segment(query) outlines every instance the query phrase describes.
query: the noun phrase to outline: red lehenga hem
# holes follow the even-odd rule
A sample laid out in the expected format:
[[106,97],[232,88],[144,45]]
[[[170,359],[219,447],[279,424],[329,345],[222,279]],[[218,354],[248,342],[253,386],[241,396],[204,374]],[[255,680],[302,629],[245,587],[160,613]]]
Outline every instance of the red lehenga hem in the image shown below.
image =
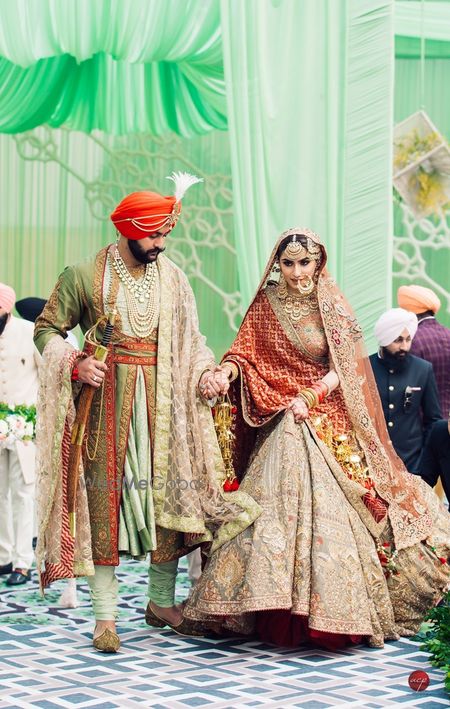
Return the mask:
[[278,610],[261,611],[256,613],[256,624],[255,629],[259,639],[267,643],[285,647],[295,647],[307,643],[333,651],[352,645],[360,644],[365,636],[333,633],[316,630],[309,627],[307,616],[292,614],[290,610],[280,609]]

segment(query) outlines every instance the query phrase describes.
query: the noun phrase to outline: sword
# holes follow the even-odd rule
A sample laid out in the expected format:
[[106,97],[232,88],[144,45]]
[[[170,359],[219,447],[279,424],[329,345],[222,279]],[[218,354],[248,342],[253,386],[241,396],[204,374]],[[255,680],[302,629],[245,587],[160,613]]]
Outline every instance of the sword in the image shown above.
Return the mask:
[[[80,467],[82,455],[82,449],[86,427],[94,395],[96,389],[88,384],[84,384],[81,391],[78,402],[76,416],[72,431],[71,441],[69,457],[67,487],[69,522],[69,528],[71,536],[75,539],[76,531],[76,501],[78,485],[80,474]],[[94,358],[98,361],[105,362],[108,352],[108,345],[110,344],[112,336],[117,312],[114,310],[109,314],[101,342],[96,348],[94,354]]]

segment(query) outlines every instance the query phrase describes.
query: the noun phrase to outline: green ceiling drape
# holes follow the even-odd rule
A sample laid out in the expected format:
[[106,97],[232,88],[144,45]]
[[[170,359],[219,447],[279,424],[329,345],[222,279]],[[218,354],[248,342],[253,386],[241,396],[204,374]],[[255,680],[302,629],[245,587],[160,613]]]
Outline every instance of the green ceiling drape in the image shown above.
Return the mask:
[[135,132],[147,132],[158,135],[171,131],[188,138],[215,129],[225,130],[227,126],[220,25],[220,6],[218,0],[166,0],[159,2],[138,0],[0,0],[0,83],[1,89],[0,132],[15,133],[29,130],[44,123],[89,132],[95,129],[118,135]]
[[[0,133],[21,133],[44,123],[90,133],[95,128],[117,137],[139,132],[160,135],[174,133],[187,138],[226,129],[230,138],[238,270],[244,305],[248,302],[277,233],[293,225],[308,225],[320,233],[328,245],[331,268],[356,309],[368,334],[375,318],[390,302],[391,258],[391,145],[393,114],[394,26],[398,56],[419,56],[422,32],[428,37],[427,48],[445,57],[450,37],[449,7],[444,2],[425,2],[425,20],[422,2],[381,0],[113,0],[0,0]],[[22,243],[9,249],[19,278]],[[8,175],[2,169],[1,178],[12,199],[22,186],[8,184]],[[81,200],[73,210],[86,208]],[[40,268],[47,268],[43,254]]]

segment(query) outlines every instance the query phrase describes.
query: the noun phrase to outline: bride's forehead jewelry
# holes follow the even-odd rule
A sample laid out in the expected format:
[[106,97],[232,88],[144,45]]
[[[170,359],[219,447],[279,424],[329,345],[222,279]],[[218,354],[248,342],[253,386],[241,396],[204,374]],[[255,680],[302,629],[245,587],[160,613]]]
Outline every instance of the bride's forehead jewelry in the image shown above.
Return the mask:
[[306,240],[306,247],[302,244],[300,240],[296,241],[298,235],[294,234],[291,241],[287,244],[284,253],[289,259],[304,258],[308,257],[313,260],[320,260],[321,256],[321,247],[308,237],[304,237]]

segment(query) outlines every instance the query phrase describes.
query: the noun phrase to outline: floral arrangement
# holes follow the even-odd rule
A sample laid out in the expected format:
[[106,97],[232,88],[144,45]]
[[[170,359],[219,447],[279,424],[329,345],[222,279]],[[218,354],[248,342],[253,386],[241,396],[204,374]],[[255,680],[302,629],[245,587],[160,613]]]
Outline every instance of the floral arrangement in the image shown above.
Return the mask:
[[433,215],[440,215],[443,209],[447,209],[450,202],[450,148],[446,139],[437,129],[424,111],[418,111],[394,127],[393,185],[402,199],[409,207],[418,220]]
[[394,143],[394,168],[398,171],[415,162],[421,158],[434,148],[441,144],[442,139],[438,132],[433,131],[422,137],[419,134],[417,130],[413,130],[400,140]]
[[36,410],[35,406],[19,405],[11,409],[5,402],[0,402],[0,448],[11,448],[17,440],[24,441],[33,441],[35,436],[36,416]]
[[420,211],[427,214],[438,212],[440,207],[446,207],[448,199],[442,174],[437,170],[432,168],[427,170],[425,163],[409,178],[409,188],[415,194],[416,202]]

